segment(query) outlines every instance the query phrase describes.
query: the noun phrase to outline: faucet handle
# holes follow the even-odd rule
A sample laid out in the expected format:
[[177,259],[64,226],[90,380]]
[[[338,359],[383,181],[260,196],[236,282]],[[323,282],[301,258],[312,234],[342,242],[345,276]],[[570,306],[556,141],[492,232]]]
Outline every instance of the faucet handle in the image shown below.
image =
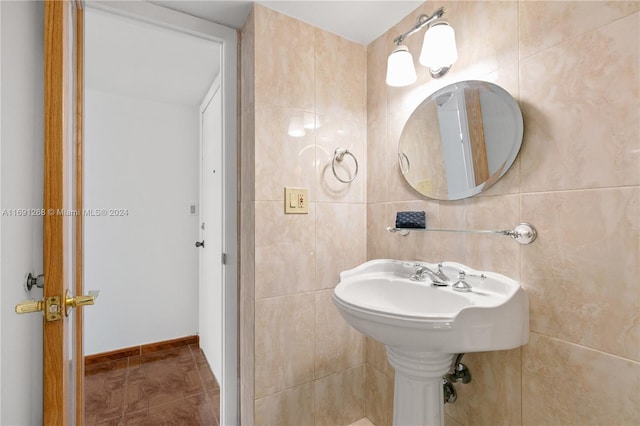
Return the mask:
[[422,265],[418,263],[414,263],[413,266],[415,269],[414,273],[410,276],[410,280],[415,281],[424,281],[426,280],[426,276],[424,274],[426,268]]
[[446,283],[449,283],[450,281],[449,277],[445,274],[442,268],[443,268],[443,262],[439,261],[440,262],[437,262],[438,269],[436,273],[436,274],[440,279]]
[[456,283],[452,285],[452,289],[455,291],[462,292],[470,292],[472,291],[472,287],[465,281],[466,274],[463,270],[459,270],[458,279]]

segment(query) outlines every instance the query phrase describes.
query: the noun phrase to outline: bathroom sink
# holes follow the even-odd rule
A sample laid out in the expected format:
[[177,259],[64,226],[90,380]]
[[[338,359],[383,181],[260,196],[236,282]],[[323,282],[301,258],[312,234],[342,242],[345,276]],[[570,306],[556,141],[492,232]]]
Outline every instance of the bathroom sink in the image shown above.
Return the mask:
[[334,301],[338,309],[347,322],[362,333],[387,345],[422,351],[456,353],[512,349],[527,343],[529,334],[528,301],[527,295],[518,282],[496,273],[477,271],[467,266],[452,262],[443,262],[442,270],[454,284],[461,269],[466,273],[465,281],[473,288],[469,293],[455,292],[450,285],[443,287],[432,286],[430,277],[420,282],[409,279],[419,264],[436,271],[439,267],[434,264],[383,259],[370,261],[340,274],[340,281],[334,291]]
[[[444,406],[443,377],[452,371],[454,355],[462,353],[512,349],[527,343],[529,331],[529,310],[527,294],[518,282],[497,273],[478,271],[456,262],[445,262],[440,265],[426,263],[383,259],[370,261],[340,274],[340,281],[335,288],[333,298],[339,312],[350,325],[365,335],[385,344],[389,361],[395,370],[394,406],[393,425],[444,425]],[[442,272],[450,281],[438,280],[438,272]],[[471,287],[454,285],[460,278]]]

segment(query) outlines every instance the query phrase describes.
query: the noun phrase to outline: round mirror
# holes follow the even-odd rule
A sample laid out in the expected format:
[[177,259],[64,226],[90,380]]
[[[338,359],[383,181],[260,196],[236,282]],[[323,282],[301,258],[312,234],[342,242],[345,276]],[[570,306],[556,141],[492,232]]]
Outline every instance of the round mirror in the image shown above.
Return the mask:
[[401,171],[409,184],[420,193],[430,198],[442,200],[457,200],[475,195],[487,189],[506,173],[515,160],[521,146],[523,134],[523,121],[521,112],[516,102],[508,92],[493,83],[478,81],[462,81],[445,87],[434,93],[421,103],[412,114],[405,125],[399,143],[399,163]]

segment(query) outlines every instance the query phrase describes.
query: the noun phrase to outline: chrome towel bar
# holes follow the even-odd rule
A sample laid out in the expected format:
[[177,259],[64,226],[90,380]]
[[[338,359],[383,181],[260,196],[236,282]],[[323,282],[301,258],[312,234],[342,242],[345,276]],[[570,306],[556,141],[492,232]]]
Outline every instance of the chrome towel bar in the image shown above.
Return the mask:
[[532,225],[524,222],[519,224],[512,230],[475,230],[453,229],[435,229],[431,228],[417,229],[400,228],[392,227],[387,227],[387,231],[394,233],[398,233],[403,236],[407,236],[410,231],[444,232],[470,233],[483,234],[489,234],[509,236],[521,244],[531,244],[537,237],[537,229]]

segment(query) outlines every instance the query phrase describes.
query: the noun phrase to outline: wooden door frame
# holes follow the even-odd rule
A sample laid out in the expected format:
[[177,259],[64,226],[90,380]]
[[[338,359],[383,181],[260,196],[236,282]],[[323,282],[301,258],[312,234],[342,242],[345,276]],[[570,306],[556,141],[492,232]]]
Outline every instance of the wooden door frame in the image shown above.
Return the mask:
[[[81,1],[46,0],[45,4],[44,71],[44,208],[46,213],[43,219],[44,272],[46,279],[44,298],[57,296],[61,298],[58,308],[63,320],[53,321],[44,321],[43,334],[43,424],[48,425],[67,425],[71,416],[76,416],[76,424],[82,424],[82,375],[77,374],[76,395],[70,395],[69,371],[69,332],[68,319],[65,315],[65,299],[67,290],[80,292],[82,288],[66,288],[69,277],[74,280],[82,276],[82,249],[76,243],[81,240],[81,232],[75,232],[74,238],[68,238],[68,226],[75,227],[81,222],[81,213],[82,197],[81,186],[75,188],[70,200],[65,199],[66,160],[69,155],[76,173],[74,179],[81,179],[82,151],[82,101],[82,77],[78,78],[77,71],[82,69],[82,37],[73,36],[82,26],[83,14]],[[75,271],[67,270],[65,250],[73,250]],[[76,343],[77,352],[73,354],[77,364],[82,364],[82,341]],[[75,338],[82,337],[82,321],[76,321]],[[75,414],[69,413],[69,404],[72,400],[77,405]],[[70,137],[74,137],[71,149],[76,153],[69,153],[67,142]],[[60,212],[73,209],[76,214],[70,216]],[[69,87],[68,75],[75,75],[71,83],[74,87]],[[69,129],[69,119],[74,119],[74,127]],[[70,36],[75,43],[70,52]],[[78,308],[74,314],[78,314],[82,311]]]
[[[44,269],[46,284],[43,292],[44,298],[62,295],[64,290],[65,270],[64,260],[59,256],[51,256],[50,253],[63,253],[65,248],[64,233],[64,218],[55,214],[58,210],[64,210],[64,201],[62,192],[53,188],[64,185],[64,150],[67,133],[66,125],[68,102],[67,86],[61,76],[66,75],[68,59],[68,4],[64,2],[45,1],[45,71],[44,92],[45,114],[44,127],[45,131],[44,162],[44,210],[52,214],[46,214],[43,219]],[[43,333],[43,425],[65,425],[69,422],[67,412],[63,409],[65,396],[68,391],[67,349],[58,342],[65,342],[64,329],[68,324],[64,319],[60,321],[44,322]]]
[[[76,156],[75,160],[76,172],[76,187],[75,210],[82,212],[84,208],[83,198],[84,182],[83,176],[84,144],[84,9],[81,2],[76,0],[76,33],[75,90],[75,140]],[[77,424],[81,426],[84,422],[84,345],[83,341],[84,325],[84,309],[75,309],[75,337],[76,341],[75,350],[76,385],[75,390]],[[84,218],[83,214],[76,216],[76,239],[75,286],[77,295],[84,294],[84,265],[83,258]]]

